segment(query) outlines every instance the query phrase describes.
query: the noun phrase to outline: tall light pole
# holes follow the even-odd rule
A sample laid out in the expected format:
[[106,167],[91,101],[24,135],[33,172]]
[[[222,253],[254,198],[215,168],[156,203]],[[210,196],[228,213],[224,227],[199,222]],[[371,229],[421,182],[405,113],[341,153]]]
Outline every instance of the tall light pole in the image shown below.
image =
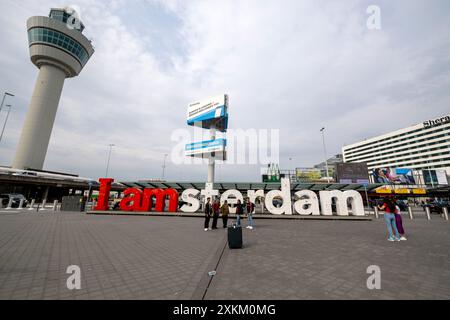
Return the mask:
[[[292,162],[293,158],[291,157],[290,156],[289,161],[290,167],[288,173],[289,171],[289,178],[292,183],[294,181],[293,177],[295,177],[295,168],[292,167]],[[294,172],[293,173],[293,174],[290,173]]]
[[164,154],[164,162],[162,167],[163,171],[162,172],[162,179],[160,180],[164,181],[165,177],[166,162],[168,155],[169,154]]
[[110,160],[112,152],[112,148],[116,146],[113,144],[109,144],[109,151],[107,163],[105,178],[108,178],[109,170]]
[[2,102],[0,106],[0,113],[2,109],[5,101],[6,96],[14,97],[14,94],[8,93],[9,92],[4,92],[3,99],[2,97]]
[[9,108],[8,111],[5,121],[3,126],[2,131],[0,135],[0,143],[2,140],[4,132],[8,119],[11,109],[11,105],[7,105],[4,107],[8,107]]
[[329,172],[327,156],[327,153],[325,139],[325,127],[323,127],[320,131],[322,134],[323,144],[324,152],[325,162],[326,168],[327,182],[330,183]]

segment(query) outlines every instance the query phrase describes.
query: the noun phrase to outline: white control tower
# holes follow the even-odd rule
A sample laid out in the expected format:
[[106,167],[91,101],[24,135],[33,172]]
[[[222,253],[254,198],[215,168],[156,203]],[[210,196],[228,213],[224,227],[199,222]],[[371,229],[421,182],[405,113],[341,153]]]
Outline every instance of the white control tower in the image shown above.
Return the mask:
[[51,9],[49,17],[37,16],[29,18],[27,22],[27,26],[31,61],[40,69],[29,107],[12,167],[16,169],[42,170],[44,163],[57,110],[65,79],[75,77],[79,74],[94,52],[92,44],[82,33],[85,25],[77,18],[77,14],[69,8]]

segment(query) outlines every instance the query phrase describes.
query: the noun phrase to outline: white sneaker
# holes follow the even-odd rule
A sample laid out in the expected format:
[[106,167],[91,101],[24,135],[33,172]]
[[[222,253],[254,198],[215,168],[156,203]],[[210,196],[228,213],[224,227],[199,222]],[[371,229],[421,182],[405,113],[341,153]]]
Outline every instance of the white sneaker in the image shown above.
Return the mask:
[[402,241],[407,241],[407,238],[403,236],[399,239]]
[[207,229],[210,231],[212,231],[212,228]]
[[253,227],[251,226],[247,227],[251,230],[253,230]]
[[245,227],[248,229],[250,229],[250,226]]
[[388,238],[388,241],[394,242],[395,241],[394,238]]
[[204,230],[205,232],[208,231],[208,228],[205,228]]

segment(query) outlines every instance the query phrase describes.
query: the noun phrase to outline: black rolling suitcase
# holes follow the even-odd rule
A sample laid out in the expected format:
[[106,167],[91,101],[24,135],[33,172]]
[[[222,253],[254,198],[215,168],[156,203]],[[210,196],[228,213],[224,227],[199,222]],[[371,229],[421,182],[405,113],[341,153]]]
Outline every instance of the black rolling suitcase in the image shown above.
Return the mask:
[[242,227],[232,226],[228,228],[228,244],[230,249],[241,249],[243,245],[242,234]]

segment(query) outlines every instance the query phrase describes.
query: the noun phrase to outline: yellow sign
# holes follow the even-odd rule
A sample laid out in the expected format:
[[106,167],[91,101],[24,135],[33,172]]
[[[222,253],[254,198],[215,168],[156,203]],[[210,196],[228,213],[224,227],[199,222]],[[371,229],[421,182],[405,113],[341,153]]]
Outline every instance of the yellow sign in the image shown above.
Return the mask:
[[413,189],[413,194],[418,194],[425,195],[427,193],[425,189]]
[[410,190],[408,189],[395,189],[395,193],[398,194],[409,194],[410,192]]
[[391,193],[391,189],[389,188],[378,188],[377,190],[376,188],[376,193],[385,194],[389,194]]

